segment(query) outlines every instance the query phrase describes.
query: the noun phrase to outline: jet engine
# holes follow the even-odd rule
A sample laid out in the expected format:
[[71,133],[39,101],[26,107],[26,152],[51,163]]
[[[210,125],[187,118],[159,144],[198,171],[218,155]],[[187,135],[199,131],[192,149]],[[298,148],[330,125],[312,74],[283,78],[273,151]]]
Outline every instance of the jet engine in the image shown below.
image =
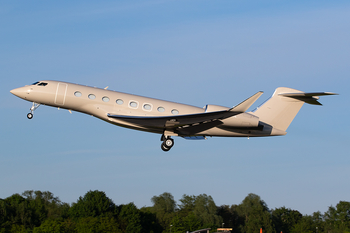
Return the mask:
[[223,120],[222,121],[224,126],[233,127],[258,127],[259,123],[259,118],[251,114],[247,113],[242,113]]
[[230,108],[222,106],[216,105],[206,105],[204,108],[205,112],[213,112],[220,111],[229,110]]
[[[254,115],[247,113],[240,113],[240,114],[221,120],[224,123],[223,126],[232,127],[258,127],[259,123],[259,118]],[[207,112],[211,112],[229,110],[230,108],[222,106],[216,105],[206,105],[204,108],[206,113]]]

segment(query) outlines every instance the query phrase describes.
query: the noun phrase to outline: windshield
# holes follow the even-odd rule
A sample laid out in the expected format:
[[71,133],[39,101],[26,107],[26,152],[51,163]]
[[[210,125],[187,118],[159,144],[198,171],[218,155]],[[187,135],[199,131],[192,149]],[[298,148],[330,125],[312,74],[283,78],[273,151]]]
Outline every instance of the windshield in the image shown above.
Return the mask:
[[49,83],[41,82],[36,82],[31,85],[44,86],[45,86]]

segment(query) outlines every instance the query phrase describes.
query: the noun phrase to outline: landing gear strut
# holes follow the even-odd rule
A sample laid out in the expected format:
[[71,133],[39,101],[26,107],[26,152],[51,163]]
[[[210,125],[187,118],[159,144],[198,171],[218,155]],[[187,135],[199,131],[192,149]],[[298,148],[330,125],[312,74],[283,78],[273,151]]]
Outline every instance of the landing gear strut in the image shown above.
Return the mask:
[[174,144],[174,140],[171,138],[169,137],[171,136],[165,136],[163,134],[161,140],[163,141],[161,145],[161,149],[164,151],[168,151],[172,148]]
[[27,118],[30,119],[34,118],[33,117],[33,112],[41,105],[39,104],[38,104],[34,102],[33,103],[33,104],[31,108],[30,109],[30,113],[27,114]]

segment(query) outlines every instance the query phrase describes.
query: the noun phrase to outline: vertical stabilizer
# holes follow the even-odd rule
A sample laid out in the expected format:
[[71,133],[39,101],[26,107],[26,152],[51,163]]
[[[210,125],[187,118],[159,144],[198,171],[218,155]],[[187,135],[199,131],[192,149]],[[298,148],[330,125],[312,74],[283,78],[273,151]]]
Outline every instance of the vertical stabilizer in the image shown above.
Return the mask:
[[266,123],[270,125],[274,128],[279,130],[286,131],[290,124],[293,120],[297,114],[304,103],[304,101],[295,98],[291,98],[286,96],[279,95],[285,93],[304,93],[304,92],[290,88],[282,87],[278,87],[275,91],[271,98],[256,110],[253,114],[259,117],[259,121]]

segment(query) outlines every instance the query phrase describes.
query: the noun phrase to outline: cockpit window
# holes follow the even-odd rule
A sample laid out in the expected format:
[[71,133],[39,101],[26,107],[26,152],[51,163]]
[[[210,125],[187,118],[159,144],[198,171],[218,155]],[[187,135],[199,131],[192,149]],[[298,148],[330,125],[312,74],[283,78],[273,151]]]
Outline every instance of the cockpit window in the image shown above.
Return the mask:
[[44,86],[45,86],[49,83],[41,82],[36,82],[31,85]]

